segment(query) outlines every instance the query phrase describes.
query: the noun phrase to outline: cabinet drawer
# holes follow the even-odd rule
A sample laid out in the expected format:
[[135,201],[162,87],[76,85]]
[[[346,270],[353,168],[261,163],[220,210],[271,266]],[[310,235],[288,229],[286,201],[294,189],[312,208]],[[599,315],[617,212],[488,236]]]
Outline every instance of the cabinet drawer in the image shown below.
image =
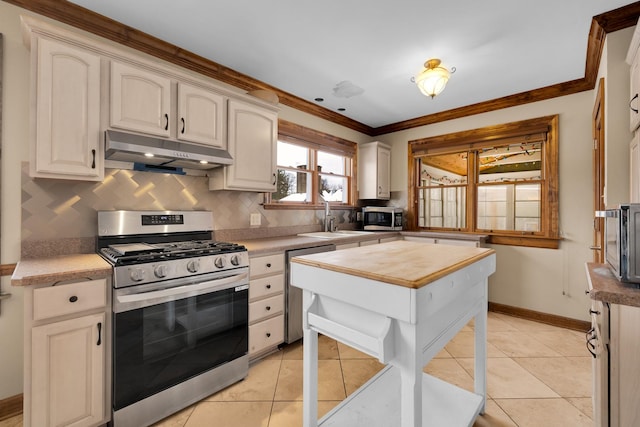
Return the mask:
[[98,279],[100,280],[87,281],[35,289],[33,292],[33,320],[40,320],[58,316],[77,313],[88,310],[106,306],[106,299],[107,291],[106,279]]
[[250,273],[251,277],[255,277],[267,274],[271,274],[285,271],[284,270],[284,254],[277,254],[275,255],[253,258],[250,259]]
[[284,274],[276,274],[276,275],[250,280],[249,297],[250,300],[254,300],[260,298],[274,294],[281,293],[284,291]]
[[274,315],[283,313],[284,307],[284,294],[280,294],[265,299],[253,302],[249,304],[249,324]]
[[249,327],[249,355],[254,354],[270,347],[276,346],[284,341],[284,316],[282,315],[254,324]]

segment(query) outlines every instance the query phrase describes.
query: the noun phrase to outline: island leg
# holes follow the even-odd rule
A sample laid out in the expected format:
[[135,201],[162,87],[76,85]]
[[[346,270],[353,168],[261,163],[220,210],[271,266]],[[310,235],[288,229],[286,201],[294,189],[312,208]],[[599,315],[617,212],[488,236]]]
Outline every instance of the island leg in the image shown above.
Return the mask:
[[397,357],[390,363],[399,369],[401,382],[400,399],[400,427],[423,427],[422,394],[422,354],[417,337],[417,326],[403,322],[397,322],[400,329],[400,340],[396,343]]
[[486,402],[486,380],[487,358],[487,347],[486,343],[487,337],[487,313],[488,297],[487,293],[488,289],[488,279],[484,280],[484,301],[481,309],[476,315],[474,321],[475,356],[474,371],[474,389],[475,393],[481,395],[483,399],[480,414],[484,414]]
[[[303,427],[317,427],[318,419],[317,413],[318,391],[318,332],[310,328],[306,319],[307,310],[304,311],[303,332]],[[304,291],[303,303],[305,308],[310,305],[310,292]]]

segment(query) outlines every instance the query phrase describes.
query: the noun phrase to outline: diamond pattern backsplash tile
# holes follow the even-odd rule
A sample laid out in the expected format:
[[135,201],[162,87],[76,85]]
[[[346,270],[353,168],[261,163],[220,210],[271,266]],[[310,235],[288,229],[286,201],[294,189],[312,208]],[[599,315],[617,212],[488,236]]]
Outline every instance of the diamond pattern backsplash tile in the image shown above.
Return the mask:
[[48,179],[32,179],[28,173],[28,163],[22,162],[22,240],[44,240],[66,238],[95,237],[97,233],[97,211],[104,210],[209,210],[213,212],[215,230],[250,229],[250,214],[258,212],[261,216],[261,228],[320,224],[321,212],[310,210],[264,210],[261,204],[263,196],[259,193],[227,191],[209,191],[207,177],[165,174],[115,169],[106,169],[104,181],[100,183],[79,181]]

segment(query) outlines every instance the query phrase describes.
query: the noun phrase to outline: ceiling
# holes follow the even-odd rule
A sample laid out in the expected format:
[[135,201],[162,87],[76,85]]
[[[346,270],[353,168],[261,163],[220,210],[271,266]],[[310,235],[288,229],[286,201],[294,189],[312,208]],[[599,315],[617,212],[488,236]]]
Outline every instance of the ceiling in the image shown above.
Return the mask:
[[[215,1],[207,0],[71,0],[76,4],[144,32],[371,128],[379,128],[395,123],[509,96],[585,77],[590,27],[595,16],[632,3],[627,0],[539,0],[535,1],[471,0],[436,2],[421,0],[327,0],[323,1],[291,0],[262,1],[254,0]],[[423,62],[432,57],[441,58],[443,67],[456,69],[443,93],[433,99],[423,96],[411,80],[422,68]]]

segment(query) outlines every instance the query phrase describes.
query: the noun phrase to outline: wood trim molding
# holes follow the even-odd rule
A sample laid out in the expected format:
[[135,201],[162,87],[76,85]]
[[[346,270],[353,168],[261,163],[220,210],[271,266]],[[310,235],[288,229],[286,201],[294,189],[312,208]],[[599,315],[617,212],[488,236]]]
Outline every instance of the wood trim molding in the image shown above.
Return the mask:
[[0,400],[0,421],[19,415],[23,413],[23,395],[19,394],[11,397]]
[[585,332],[589,330],[591,326],[590,322],[565,317],[512,306],[505,305],[497,303],[489,302],[488,307],[489,311],[508,315],[538,322],[550,325],[578,331]]
[[18,264],[1,264],[0,267],[0,276],[8,276],[12,275],[17,265]]
[[3,0],[6,2],[143,52],[169,62],[247,91],[262,89],[273,91],[277,94],[282,104],[365,134],[371,136],[376,136],[482,113],[573,94],[594,88],[606,34],[635,25],[640,14],[640,1],[593,17],[587,44],[585,77],[578,79],[475,104],[374,128],[277,88],[142,32],[65,0]]

